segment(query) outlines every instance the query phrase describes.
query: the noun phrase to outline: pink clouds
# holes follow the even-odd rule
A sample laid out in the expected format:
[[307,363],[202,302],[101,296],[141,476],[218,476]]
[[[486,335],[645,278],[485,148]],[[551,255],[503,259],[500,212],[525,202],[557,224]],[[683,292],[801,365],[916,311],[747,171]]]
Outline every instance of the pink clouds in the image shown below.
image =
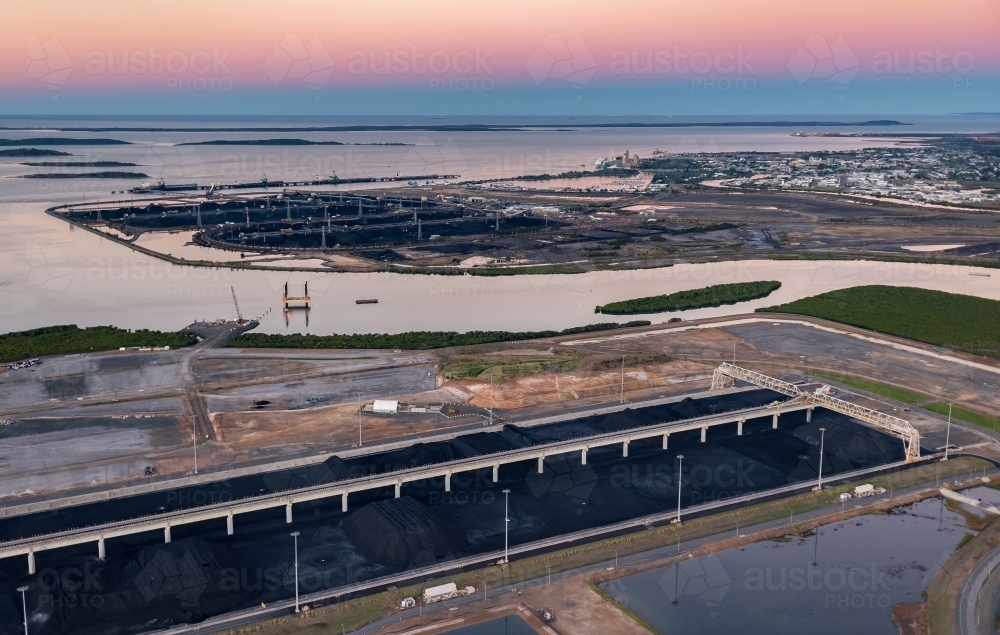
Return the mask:
[[910,1],[817,3],[786,0],[676,2],[465,2],[434,0],[419,3],[387,0],[362,3],[260,2],[220,2],[209,4],[187,0],[155,5],[98,0],[86,3],[40,1],[8,11],[0,30],[0,80],[6,89],[89,89],[224,83],[233,86],[319,89],[339,85],[406,85],[448,78],[530,85],[560,82],[577,87],[596,82],[657,82],[693,76],[776,77],[800,83],[812,79],[843,83],[862,76],[996,72],[1000,67],[1000,45],[993,31],[1000,23],[1000,4],[994,0]]

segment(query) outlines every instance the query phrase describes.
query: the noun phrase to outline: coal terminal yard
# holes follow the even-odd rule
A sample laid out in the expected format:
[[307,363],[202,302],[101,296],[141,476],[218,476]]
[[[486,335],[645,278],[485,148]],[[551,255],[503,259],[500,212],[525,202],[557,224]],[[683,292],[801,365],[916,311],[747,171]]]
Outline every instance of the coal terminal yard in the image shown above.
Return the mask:
[[[510,489],[510,542],[513,546],[673,510],[677,503],[677,454],[684,454],[681,505],[685,508],[817,479],[821,429],[825,427],[824,478],[901,461],[904,452],[898,440],[832,411],[816,409],[809,422],[805,411],[784,413],[776,430],[770,417],[746,420],[739,436],[735,425],[713,427],[703,443],[697,430],[671,434],[669,451],[662,448],[659,437],[633,443],[625,458],[620,445],[591,448],[585,465],[578,455],[553,455],[540,473],[534,461],[504,464],[495,483],[489,469],[454,474],[447,492],[443,477],[404,483],[397,499],[392,488],[353,493],[348,512],[342,512],[339,498],[297,503],[292,525],[280,508],[238,515],[232,536],[222,521],[175,525],[169,544],[158,531],[109,539],[103,561],[93,543],[37,553],[37,583],[28,593],[28,602],[40,609],[32,613],[32,634],[146,632],[292,597],[294,590],[293,545],[288,531],[298,531],[299,581],[304,594],[411,571],[416,580],[422,567],[504,549],[504,489]],[[768,390],[746,390],[530,427],[508,424],[502,431],[465,434],[448,441],[417,444],[402,449],[346,458],[333,457],[312,467],[275,472],[2,520],[0,530],[2,540],[184,509],[410,467],[442,463],[458,459],[769,404],[784,397]],[[23,556],[0,561],[4,603],[0,605],[0,633],[19,633],[19,608],[9,602],[28,575]]]
[[459,202],[454,197],[418,198],[375,196],[361,193],[337,194],[286,191],[278,194],[256,194],[252,195],[218,194],[202,198],[166,198],[143,204],[127,202],[58,208],[52,213],[71,222],[89,227],[103,226],[132,241],[145,232],[172,231],[194,231],[192,242],[197,245],[252,253],[293,252],[297,250],[372,248],[501,236],[559,228],[567,223],[534,215],[530,211],[504,212]]

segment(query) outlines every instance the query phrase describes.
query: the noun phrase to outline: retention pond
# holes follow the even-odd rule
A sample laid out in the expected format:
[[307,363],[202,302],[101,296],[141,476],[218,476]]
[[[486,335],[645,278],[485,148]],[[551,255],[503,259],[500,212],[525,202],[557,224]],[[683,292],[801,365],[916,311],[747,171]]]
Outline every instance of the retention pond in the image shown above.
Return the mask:
[[791,535],[697,558],[602,584],[602,588],[664,635],[723,632],[738,624],[738,632],[750,635],[791,635],[806,632],[822,635],[856,633],[894,635],[900,632],[890,614],[895,606],[922,602],[921,594],[937,571],[967,534],[975,534],[966,525],[963,515],[948,510],[938,497],[893,510],[889,514],[867,515],[821,527],[807,535]]

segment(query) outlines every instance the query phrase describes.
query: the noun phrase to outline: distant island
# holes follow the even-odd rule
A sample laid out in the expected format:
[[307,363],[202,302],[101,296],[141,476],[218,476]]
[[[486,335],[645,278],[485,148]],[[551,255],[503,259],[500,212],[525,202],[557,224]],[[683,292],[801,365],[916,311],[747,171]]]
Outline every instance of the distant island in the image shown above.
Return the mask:
[[60,137],[54,137],[50,138],[3,139],[0,139],[0,146],[23,146],[40,145],[44,146],[59,145],[126,145],[131,143],[129,142],[120,140],[100,138],[94,139],[84,139]]
[[65,162],[59,162],[52,161],[48,162],[22,162],[21,165],[33,167],[124,167],[137,166],[137,164],[128,162],[108,161],[97,161],[87,162],[83,161]]
[[343,143],[335,141],[312,141],[301,139],[278,139],[234,140],[216,140],[197,142],[187,142],[176,144],[183,146],[220,145],[255,145],[278,146],[320,145],[344,145]]
[[[68,127],[55,129],[66,132],[186,132],[190,133],[221,132],[287,133],[292,132],[354,132],[377,131],[421,131],[466,132],[555,130],[567,131],[582,129],[635,128],[687,128],[710,127],[732,128],[741,127],[769,127],[792,128],[815,127],[876,127],[913,125],[895,120],[833,121],[796,121],[777,120],[769,121],[681,122],[554,123],[550,124],[531,123],[525,124],[410,124],[321,126],[295,127],[226,127],[204,128],[176,127]],[[30,130],[35,128],[17,127],[0,127],[0,130]]]
[[21,148],[0,150],[0,157],[32,157],[55,156],[73,156],[69,153],[53,150],[30,148]]
[[241,140],[215,140],[200,142],[185,142],[176,145],[187,146],[212,145],[250,145],[283,146],[326,145],[377,145],[396,146],[413,145],[402,143],[346,143],[334,141],[313,141],[293,138],[289,139],[275,138],[277,139]]
[[147,174],[136,172],[112,171],[104,171],[100,172],[80,173],[44,173],[23,175],[19,178],[38,179],[80,179],[84,178],[103,179],[130,179],[149,178]]

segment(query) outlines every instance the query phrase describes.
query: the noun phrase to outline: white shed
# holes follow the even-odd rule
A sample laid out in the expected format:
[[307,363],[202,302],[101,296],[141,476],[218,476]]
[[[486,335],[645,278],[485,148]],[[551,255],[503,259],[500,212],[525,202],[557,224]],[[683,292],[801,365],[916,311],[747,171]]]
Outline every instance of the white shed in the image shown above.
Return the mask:
[[398,400],[375,400],[373,406],[373,413],[389,413],[394,414],[398,412]]

